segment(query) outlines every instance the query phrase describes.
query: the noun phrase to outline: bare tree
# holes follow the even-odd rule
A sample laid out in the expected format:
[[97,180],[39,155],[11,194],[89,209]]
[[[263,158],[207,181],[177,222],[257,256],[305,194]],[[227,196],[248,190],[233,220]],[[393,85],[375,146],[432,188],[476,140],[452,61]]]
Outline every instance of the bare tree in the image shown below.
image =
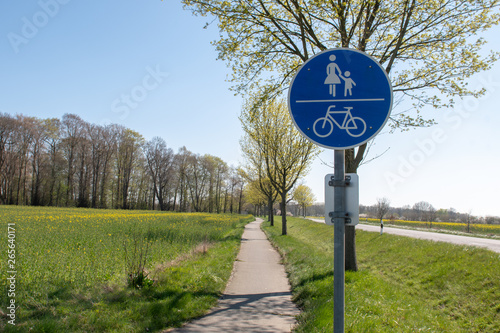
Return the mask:
[[376,209],[376,215],[379,220],[380,220],[381,228],[381,235],[383,232],[383,219],[384,217],[388,212],[390,208],[390,201],[388,198],[384,197],[385,198],[377,198]]
[[78,207],[90,207],[90,190],[92,174],[92,161],[91,150],[90,129],[91,125],[88,123],[82,120],[80,126],[81,126],[81,130],[77,145],[76,156],[76,177],[78,181],[77,186],[77,191],[78,195],[76,203]]
[[429,222],[429,227],[432,228],[432,222],[435,221],[437,214],[437,212],[433,205],[429,204],[429,207],[427,208],[426,215],[426,221]]
[[235,211],[234,207],[235,195],[235,189],[242,184],[243,181],[238,171],[235,167],[231,167],[229,170],[229,185],[228,183],[230,190],[230,201],[229,210],[231,214]]
[[173,186],[173,163],[174,157],[173,150],[167,147],[166,143],[161,137],[155,137],[144,146],[144,151],[147,163],[149,173],[153,183],[153,189],[161,210],[170,210],[170,202],[169,193]]
[[189,164],[191,159],[192,153],[185,147],[183,147],[179,149],[179,152],[175,156],[174,161],[174,165],[175,171],[177,175],[174,201],[179,203],[177,205],[179,211],[188,211],[188,206],[189,202],[188,197],[188,176]]
[[108,207],[108,196],[109,188],[108,184],[111,177],[110,174],[115,174],[112,170],[112,161],[113,157],[117,152],[117,140],[119,129],[116,125],[108,125],[103,128],[101,132],[102,136],[102,156],[101,154],[102,162],[100,182],[100,195],[99,193],[100,201],[99,208],[104,208]]
[[377,218],[382,222],[382,221],[384,217],[388,212],[390,208],[390,201],[388,198],[384,197],[382,198],[377,198],[376,209],[377,210],[376,213]]
[[210,174],[209,169],[209,163],[207,163],[206,158],[202,156],[198,155],[190,155],[188,161],[189,161],[187,171],[187,181],[189,193],[191,200],[192,207],[194,211],[199,212],[204,211],[206,202],[205,198],[206,199],[208,195],[208,189]]
[[140,134],[132,130],[123,128],[119,133],[118,138],[118,143],[116,159],[116,200],[115,205],[120,208],[125,209],[129,208],[128,200],[130,183],[132,179],[133,172],[136,165],[135,163],[138,157],[138,155],[142,153],[141,149],[144,139]]
[[29,203],[29,192],[27,186],[27,182],[30,175],[28,170],[28,166],[30,161],[30,154],[36,130],[35,127],[36,119],[32,117],[27,117],[17,116],[17,129],[15,137],[16,147],[17,145],[16,151],[17,163],[18,167],[16,171],[15,169],[17,188],[16,187],[15,204],[28,205]]
[[31,177],[32,184],[31,185],[31,205],[37,206],[42,205],[43,201],[42,196],[42,184],[46,178],[43,173],[47,163],[47,157],[45,145],[48,132],[44,122],[39,119],[33,119],[32,123],[33,141],[31,147],[31,162],[32,166]]
[[81,135],[82,127],[81,129],[82,120],[79,116],[72,114],[65,114],[62,118],[62,126],[61,128],[63,137],[62,141],[62,145],[67,167],[66,170],[66,206],[71,206],[74,202],[74,182],[76,153],[77,146]]
[[422,221],[424,218],[424,212],[426,208],[427,202],[423,201],[422,201],[415,203],[412,208],[413,213],[415,218],[415,220]]
[[61,151],[61,123],[59,119],[56,118],[44,119],[44,124],[47,134],[45,138],[46,151],[48,163],[50,166],[50,170],[46,176],[47,178],[46,201],[49,206],[58,205],[62,195],[61,191],[63,178],[62,175],[64,168],[64,163]]
[[227,163],[223,161],[219,158],[215,158],[215,199],[215,204],[216,212],[219,213],[221,212],[223,203],[222,196],[223,189],[227,183],[226,181],[229,170]]
[[432,222],[436,217],[436,210],[429,202],[423,201],[421,201],[414,204],[412,209],[414,213],[417,220],[420,221],[424,221],[429,222],[429,227],[432,227]]

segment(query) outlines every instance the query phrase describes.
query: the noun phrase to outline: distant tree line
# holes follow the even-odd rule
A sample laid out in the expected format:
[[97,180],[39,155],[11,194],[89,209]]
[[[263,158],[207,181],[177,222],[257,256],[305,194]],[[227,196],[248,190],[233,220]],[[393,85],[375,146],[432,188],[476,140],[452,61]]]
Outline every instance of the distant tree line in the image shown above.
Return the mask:
[[[500,217],[496,216],[491,216],[479,217],[471,215],[471,213],[459,213],[455,208],[443,209],[435,209],[429,202],[421,201],[412,206],[408,205],[401,207],[389,207],[388,211],[384,214],[384,220],[397,219],[413,221],[434,222],[448,222],[467,223],[468,221],[472,223],[500,224]],[[379,218],[379,209],[376,204],[372,205],[360,205],[360,214],[370,218]],[[307,209],[308,215],[322,217],[325,212],[323,203],[316,203]]]
[[147,142],[139,133],[118,124],[102,125],[88,123],[75,114],[66,114],[60,119],[55,118],[45,119],[0,113],[0,204],[131,209],[152,209],[178,211],[213,212],[241,212],[244,198],[243,193],[244,181],[237,169],[216,156],[195,154],[183,147],[176,153],[168,147],[164,139],[156,137]]
[[[425,201],[416,202],[413,206],[407,205],[400,207],[389,207],[388,211],[384,214],[386,219],[397,219],[414,221],[433,222],[456,222],[467,223],[468,221],[472,223],[500,224],[500,217],[489,216],[481,217],[472,216],[471,213],[459,213],[455,208],[445,209],[435,209],[433,205]],[[369,217],[378,218],[378,209],[377,204],[370,206],[360,205],[360,214],[364,214]]]

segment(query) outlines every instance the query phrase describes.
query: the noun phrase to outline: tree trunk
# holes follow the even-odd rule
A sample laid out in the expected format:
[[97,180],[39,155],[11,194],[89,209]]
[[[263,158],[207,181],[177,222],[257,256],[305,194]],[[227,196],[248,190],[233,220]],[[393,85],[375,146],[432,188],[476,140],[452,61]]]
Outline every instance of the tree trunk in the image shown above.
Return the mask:
[[345,226],[345,271],[356,271],[358,270],[356,254],[355,237],[356,231],[354,226]]
[[243,186],[241,186],[239,196],[238,210],[238,214],[241,214],[242,210],[243,196]]
[[285,192],[283,192],[281,196],[282,201],[281,204],[282,225],[282,235],[287,235],[287,230],[286,211],[286,197],[287,193]]
[[[346,271],[356,271],[358,270],[356,254],[356,237],[355,226],[346,226],[345,231],[345,267]],[[356,173],[359,166],[362,160],[362,158],[367,147],[366,143],[359,147],[355,155],[354,149],[345,150],[345,167],[346,173]]]
[[273,203],[272,198],[268,197],[268,214],[269,218],[268,218],[270,222],[270,226],[274,226],[274,220],[273,207]]

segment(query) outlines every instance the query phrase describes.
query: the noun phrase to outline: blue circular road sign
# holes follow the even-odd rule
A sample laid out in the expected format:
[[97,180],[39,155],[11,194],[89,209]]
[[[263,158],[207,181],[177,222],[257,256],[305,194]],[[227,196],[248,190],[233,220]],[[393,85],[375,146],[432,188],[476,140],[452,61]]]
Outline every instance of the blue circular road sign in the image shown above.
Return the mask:
[[303,135],[313,142],[322,147],[341,150],[356,147],[370,140],[383,128],[389,117],[392,106],[392,87],[389,79],[385,71],[375,59],[360,51],[344,48],[326,50],[317,54],[304,63],[295,76],[289,89],[288,101],[289,111],[296,126]]

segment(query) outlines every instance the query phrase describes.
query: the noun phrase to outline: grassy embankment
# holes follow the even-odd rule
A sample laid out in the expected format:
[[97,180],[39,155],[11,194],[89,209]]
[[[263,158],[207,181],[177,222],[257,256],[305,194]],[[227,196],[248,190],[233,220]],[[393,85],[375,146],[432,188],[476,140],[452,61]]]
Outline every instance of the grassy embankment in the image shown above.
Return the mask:
[[[150,332],[181,325],[185,321],[201,315],[215,305],[227,282],[238,250],[244,225],[251,220],[250,216],[169,213],[163,212],[48,208],[0,206],[0,219],[3,229],[0,235],[0,251],[5,254],[8,247],[7,223],[15,223],[15,268],[17,272],[15,299],[17,307],[15,326],[7,323],[8,318],[1,314],[0,331],[11,332]],[[134,254],[144,253],[147,246],[149,254],[144,265],[151,281],[139,289],[127,286],[125,248],[128,254],[128,264],[132,263]],[[0,262],[0,310],[5,314],[9,299],[7,291],[7,259],[5,255]]]
[[[500,332],[500,254],[481,249],[420,240],[384,234],[357,231],[357,251],[359,272],[346,272],[345,287],[346,303],[345,326],[347,332]],[[282,253],[293,291],[294,299],[303,310],[296,332],[331,332],[333,328],[333,227],[296,218],[289,218],[288,223],[288,236],[281,236],[280,222],[271,227],[265,222],[264,228],[269,237]]]

